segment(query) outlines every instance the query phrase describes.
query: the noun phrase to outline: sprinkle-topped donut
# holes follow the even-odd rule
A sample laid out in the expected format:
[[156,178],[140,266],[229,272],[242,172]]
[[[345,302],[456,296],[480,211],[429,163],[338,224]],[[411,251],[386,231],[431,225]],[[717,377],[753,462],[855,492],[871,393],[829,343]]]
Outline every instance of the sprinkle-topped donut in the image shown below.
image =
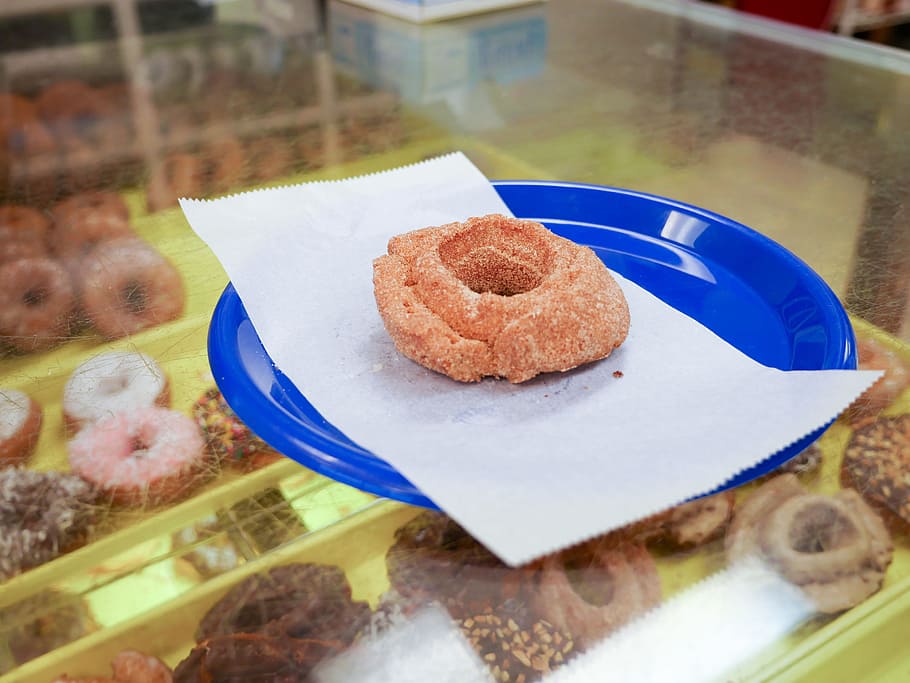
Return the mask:
[[168,407],[170,395],[168,379],[162,369],[151,357],[137,352],[111,351],[97,355],[78,366],[65,384],[63,394],[63,409],[66,426],[75,431],[90,423],[112,414],[154,406]]
[[232,410],[217,387],[212,387],[201,396],[192,407],[192,414],[205,437],[208,447],[219,460],[247,471],[256,469],[277,460],[282,457],[249,429]]
[[544,372],[564,371],[607,356],[625,340],[629,326],[629,309],[622,290],[592,250],[555,235],[539,223],[495,214],[420,230],[391,238],[387,254],[374,260],[374,294],[385,326],[400,352],[420,364],[460,381],[476,381],[486,376],[503,377],[516,384]]
[[202,438],[195,424],[189,417],[163,408],[153,407],[108,416],[84,428],[69,444],[69,460],[72,471],[95,485],[116,504],[137,506],[166,504],[185,496],[198,486],[210,472],[209,461],[204,451]]

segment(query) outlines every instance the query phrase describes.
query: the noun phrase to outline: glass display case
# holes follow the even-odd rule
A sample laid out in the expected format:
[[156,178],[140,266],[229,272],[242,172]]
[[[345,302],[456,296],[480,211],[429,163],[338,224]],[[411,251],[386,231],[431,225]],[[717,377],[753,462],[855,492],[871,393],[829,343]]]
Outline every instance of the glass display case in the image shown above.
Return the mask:
[[[900,681],[910,666],[900,647],[910,619],[910,131],[910,54],[850,39],[801,29],[695,2],[564,0],[417,24],[339,1],[12,0],[0,12],[0,681],[211,681],[548,680]],[[460,150],[490,180],[582,182],[654,194],[728,216],[782,245],[826,282],[850,316],[859,367],[885,370],[885,375],[793,460],[752,482],[684,504],[519,567],[509,567],[442,512],[370,494],[296,463],[248,428],[220,392],[208,360],[209,324],[229,279],[217,257],[191,229],[177,201],[374,173]],[[782,307],[768,314],[783,326],[807,310]],[[604,497],[637,495],[619,485]]]

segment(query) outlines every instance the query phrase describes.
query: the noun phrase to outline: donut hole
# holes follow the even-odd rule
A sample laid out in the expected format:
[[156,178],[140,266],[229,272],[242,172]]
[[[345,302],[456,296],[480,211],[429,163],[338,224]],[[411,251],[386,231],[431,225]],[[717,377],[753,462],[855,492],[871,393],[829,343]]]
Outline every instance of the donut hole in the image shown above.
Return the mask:
[[128,388],[130,382],[130,378],[126,376],[113,376],[109,377],[104,377],[99,380],[97,385],[97,389],[99,393],[107,396],[119,394]]
[[537,236],[522,228],[520,222],[475,223],[439,244],[439,253],[441,261],[463,284],[476,293],[490,293],[506,297],[531,291],[536,288],[551,270],[553,257],[550,247]]
[[126,310],[132,314],[138,315],[143,313],[146,309],[148,305],[148,294],[144,284],[135,280],[130,280],[121,287],[120,298]]
[[850,519],[828,504],[820,502],[804,508],[794,520],[789,536],[790,545],[797,552],[811,554],[827,552],[848,546],[859,540],[859,531]]
[[22,301],[25,306],[32,308],[39,307],[45,303],[50,296],[50,291],[45,285],[37,285],[27,289],[22,296]]
[[563,570],[573,591],[583,600],[587,603],[596,606],[605,606],[613,600],[615,588],[610,572],[602,567],[592,566],[591,559],[580,555],[566,557],[562,560]]

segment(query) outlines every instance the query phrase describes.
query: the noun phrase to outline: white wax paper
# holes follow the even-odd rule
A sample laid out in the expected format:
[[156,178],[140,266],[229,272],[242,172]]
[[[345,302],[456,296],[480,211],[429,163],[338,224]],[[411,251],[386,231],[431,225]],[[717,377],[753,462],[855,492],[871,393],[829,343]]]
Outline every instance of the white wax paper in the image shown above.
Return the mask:
[[879,376],[874,372],[838,371],[784,372],[759,365],[700,325],[629,281],[618,277],[630,305],[632,324],[627,342],[607,359],[568,373],[548,375],[517,386],[498,379],[463,385],[401,357],[384,328],[372,292],[372,259],[384,253],[391,235],[493,212],[510,213],[489,183],[462,154],[455,154],[408,167],[345,181],[316,183],[248,193],[213,201],[180,201],[190,224],[221,260],[271,358],[323,415],[350,438],[387,461],[507,563],[518,564],[614,528],[710,490],[832,419]]

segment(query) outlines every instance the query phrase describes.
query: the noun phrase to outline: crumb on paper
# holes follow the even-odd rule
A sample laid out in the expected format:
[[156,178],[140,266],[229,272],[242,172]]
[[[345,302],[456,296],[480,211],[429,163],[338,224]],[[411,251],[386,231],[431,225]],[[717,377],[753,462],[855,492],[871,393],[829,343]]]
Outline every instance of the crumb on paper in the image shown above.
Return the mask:
[[612,373],[612,374],[614,378],[622,378],[625,374],[621,371],[617,370]]

